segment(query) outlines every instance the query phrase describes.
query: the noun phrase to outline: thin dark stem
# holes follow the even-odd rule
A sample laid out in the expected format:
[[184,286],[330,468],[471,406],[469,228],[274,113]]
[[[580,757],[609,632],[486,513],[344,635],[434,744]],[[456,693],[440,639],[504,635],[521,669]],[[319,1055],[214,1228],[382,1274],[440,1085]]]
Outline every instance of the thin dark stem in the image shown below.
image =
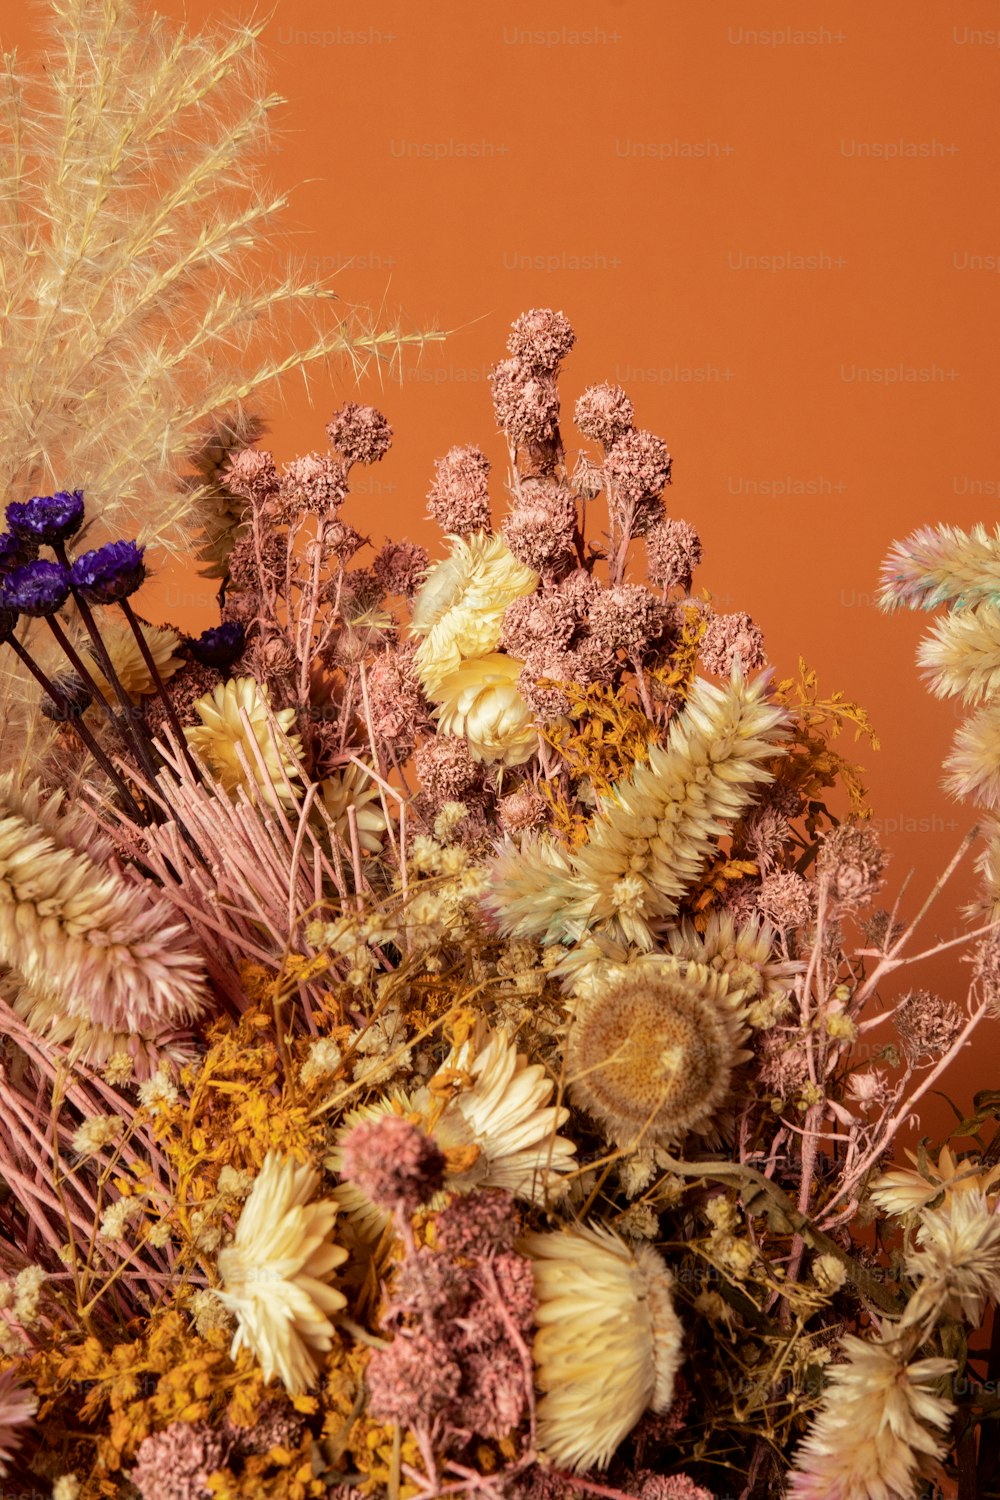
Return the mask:
[[189,750],[184,732],[157,668],[155,661],[139,622],[132,609],[128,599],[120,599],[119,604],[128,622],[174,733],[189,770],[196,783],[200,782],[200,774]]
[[119,774],[83,719],[82,713],[72,714],[71,706],[66,699],[36,664],[19,640],[12,636],[7,640],[19,658],[60,711],[64,711],[68,720],[72,716],[75,730],[92,757],[116,787],[130,815],[139,823],[145,822],[144,816],[123,778]]

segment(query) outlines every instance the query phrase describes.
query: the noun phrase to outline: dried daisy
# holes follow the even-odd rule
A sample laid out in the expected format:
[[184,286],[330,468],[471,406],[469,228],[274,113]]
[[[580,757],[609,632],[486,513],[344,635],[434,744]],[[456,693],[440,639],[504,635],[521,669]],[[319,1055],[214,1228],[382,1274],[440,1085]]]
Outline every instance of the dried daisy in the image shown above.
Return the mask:
[[269,690],[248,676],[224,682],[192,705],[202,724],[184,729],[188,744],[200,756],[216,781],[230,794],[243,787],[253,797],[260,795],[267,805],[294,805],[296,793],[291,783],[301,776],[296,758],[302,753],[300,736],[288,733],[296,718],[294,708],[271,711]]
[[272,1150],[267,1155],[241,1213],[232,1245],[219,1252],[218,1268],[223,1287],[218,1298],[237,1317],[238,1327],[232,1343],[232,1357],[246,1343],[260,1362],[266,1383],[277,1373],[290,1394],[300,1394],[315,1384],[321,1370],[321,1355],[332,1347],[333,1326],[328,1316],[346,1306],[345,1296],[329,1284],[333,1271],[346,1260],[347,1251],[330,1242],[338,1205],[330,1200],[310,1201],[319,1181],[318,1172]]
[[537,1386],[543,1394],[537,1406],[539,1447],[550,1461],[575,1470],[607,1466],[618,1446],[647,1408],[664,1413],[671,1405],[676,1374],[682,1361],[682,1329],[672,1303],[673,1277],[659,1254],[647,1244],[628,1245],[605,1227],[577,1226],[567,1230],[524,1235],[517,1248],[531,1260],[537,1307],[533,1351]]
[[[119,681],[134,703],[157,692],[157,686],[128,623],[105,619],[101,626],[101,638]],[[175,630],[161,628],[140,622],[140,628],[162,682],[166,683],[184,664],[183,658],[175,654],[181,645],[181,638]],[[90,675],[104,698],[117,707],[114,689],[97,666],[90,667]]]
[[741,990],[747,1007],[747,1021],[754,1029],[765,1029],[775,1024],[787,1010],[795,976],[805,968],[804,962],[775,957],[776,930],[757,914],[740,923],[730,911],[712,911],[704,931],[700,933],[687,921],[667,931],[666,940],[673,955],[692,960],[728,977],[731,990]]
[[356,763],[351,763],[341,771],[332,773],[321,785],[321,795],[327,813],[333,822],[336,832],[347,848],[351,847],[348,809],[353,806],[356,812],[359,845],[361,849],[374,854],[381,850],[387,822],[382,809],[379,788],[369,773]]
[[505,610],[515,599],[533,592],[538,582],[538,574],[515,558],[501,536],[479,531],[470,536],[451,536],[452,549],[448,557],[431,566],[412,608],[411,629],[421,640],[414,657],[414,666],[426,692],[430,693],[468,657],[481,657],[495,650],[500,638]]
[[571,1100],[599,1120],[611,1140],[628,1146],[641,1137],[649,1143],[677,1141],[692,1131],[713,1134],[715,1121],[730,1092],[734,1070],[752,1055],[744,1046],[748,1035],[743,992],[731,989],[728,976],[699,964],[645,955],[630,964],[608,964],[591,975],[586,994],[576,1001],[565,1050]]
[[891,1325],[885,1321],[880,1341],[866,1341],[847,1334],[841,1341],[847,1360],[830,1368],[824,1402],[796,1456],[788,1493],[797,1500],[881,1500],[914,1494],[916,1482],[927,1460],[939,1458],[945,1453],[941,1433],[946,1430],[955,1409],[950,1399],[937,1393],[936,1385],[955,1368],[952,1360],[935,1357],[907,1363],[893,1348]]
[[431,696],[437,705],[434,715],[443,736],[464,736],[473,760],[486,763],[499,762],[506,766],[522,764],[534,754],[538,745],[538,736],[531,709],[519,690],[518,683],[524,663],[515,658],[495,653],[462,661],[456,669],[440,680]]
[[922,1163],[917,1155],[907,1150],[906,1154],[916,1169],[894,1168],[877,1177],[871,1186],[871,1198],[878,1208],[897,1216],[923,1209],[943,1192],[946,1207],[956,1195],[968,1193],[993,1193],[1000,1184],[1000,1164],[986,1170],[982,1168],[978,1156],[957,1158],[946,1144],[939,1152],[936,1163],[927,1156]]
[[67,1016],[120,1032],[154,1031],[187,1022],[205,1008],[204,964],[172,907],[149,885],[126,879],[113,864],[111,841],[94,834],[81,815],[64,814],[62,793],[46,794],[39,783],[19,788],[10,774],[0,779],[0,959],[18,971],[30,991],[45,998]]

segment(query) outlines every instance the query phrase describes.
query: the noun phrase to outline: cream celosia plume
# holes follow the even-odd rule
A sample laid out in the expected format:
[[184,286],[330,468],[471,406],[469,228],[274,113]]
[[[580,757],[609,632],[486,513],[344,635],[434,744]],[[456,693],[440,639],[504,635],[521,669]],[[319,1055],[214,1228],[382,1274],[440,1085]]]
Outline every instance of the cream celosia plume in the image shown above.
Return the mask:
[[110,841],[94,835],[83,814],[64,813],[62,794],[44,792],[39,783],[20,789],[10,775],[0,778],[0,959],[18,971],[27,986],[63,1008],[67,1014],[119,1032],[155,1031],[187,1023],[205,1008],[204,965],[176,911],[147,884],[125,878],[114,866]]
[[422,638],[414,657],[414,664],[426,693],[433,695],[445,677],[457,669],[464,658],[485,656],[494,651],[500,639],[505,609],[517,598],[532,593],[538,582],[538,574],[515,558],[500,535],[480,531],[469,536],[452,536],[452,553],[429,569],[424,583],[412,606],[411,625],[413,634]]
[[[600,928],[614,939],[647,950],[653,946],[657,930],[677,909],[679,900],[699,876],[718,836],[726,834],[752,801],[757,788],[773,778],[763,763],[782,753],[789,722],[789,712],[768,700],[769,674],[763,674],[747,686],[737,665],[730,682],[720,687],[696,678],[683,713],[672,723],[666,747],[650,744],[648,764],[640,764],[601,801],[585,844],[568,856],[544,838],[518,852],[512,847],[496,860],[488,902],[505,934],[549,941],[578,938],[589,928]],[[544,896],[547,865],[551,884]]]
[[935,623],[918,648],[917,658],[932,691],[939,697],[961,696],[965,703],[975,703],[995,697],[1000,689],[1000,609],[994,604],[983,603],[974,608],[950,613]]
[[560,1231],[525,1235],[517,1247],[531,1259],[536,1301],[536,1333],[533,1350],[537,1388],[543,1393],[537,1407],[539,1448],[550,1461],[574,1470],[607,1466],[617,1448],[647,1408],[664,1413],[671,1405],[676,1374],[681,1364],[683,1332],[672,1303],[673,1278],[659,1254],[646,1244],[630,1247],[607,1228],[580,1226]]
[[338,1205],[330,1200],[309,1202],[319,1182],[319,1172],[273,1151],[267,1155],[241,1213],[232,1245],[219,1252],[218,1267],[224,1288],[217,1295],[239,1320],[231,1351],[234,1357],[245,1342],[260,1362],[266,1383],[276,1372],[291,1395],[301,1394],[316,1384],[324,1355],[331,1347],[334,1328],[329,1316],[346,1306],[346,1297],[328,1283],[334,1271],[348,1257],[345,1249],[330,1242]]
[[917,1246],[906,1258],[907,1274],[920,1285],[907,1308],[903,1323],[918,1323],[925,1317],[931,1325],[941,1317],[964,1318],[973,1328],[980,1327],[987,1304],[1000,1300],[1000,1217],[981,1190],[955,1194],[938,1209],[924,1208],[916,1237]]
[[293,708],[271,711],[269,690],[248,676],[221,683],[209,694],[195,702],[194,709],[203,723],[184,730],[188,744],[201,757],[217,782],[230,794],[243,787],[253,799],[259,796],[268,806],[293,806],[297,798],[293,783],[302,776],[296,761],[302,749],[300,736],[288,733],[297,718]]
[[967,533],[958,528],[945,525],[920,528],[905,541],[896,543],[883,564],[878,604],[886,613],[902,606],[930,610],[945,604],[966,608],[995,600],[1000,592],[1000,524],[991,537],[980,523]]
[[847,1360],[830,1368],[823,1406],[798,1450],[788,1492],[797,1500],[909,1500],[917,1494],[916,1482],[926,1460],[941,1457],[946,1449],[940,1435],[948,1427],[955,1406],[948,1397],[938,1395],[934,1387],[955,1368],[951,1359],[929,1358],[910,1363],[893,1349],[891,1324],[883,1321],[880,1341],[867,1341],[848,1334],[841,1341]]

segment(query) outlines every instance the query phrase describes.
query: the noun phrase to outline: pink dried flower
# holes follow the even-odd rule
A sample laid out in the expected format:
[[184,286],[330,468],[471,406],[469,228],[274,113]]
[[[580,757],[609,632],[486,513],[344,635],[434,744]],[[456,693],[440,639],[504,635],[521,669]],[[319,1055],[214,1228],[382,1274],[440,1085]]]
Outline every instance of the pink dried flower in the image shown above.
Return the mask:
[[813,887],[801,876],[791,871],[778,871],[765,877],[760,886],[757,899],[758,910],[778,931],[786,932],[801,927],[811,919],[813,908]]
[[660,496],[670,476],[671,460],[666,446],[660,438],[647,430],[634,430],[622,434],[607,453],[605,468],[612,485],[613,501],[631,535],[637,537],[645,534],[664,515]]
[[351,621],[373,609],[381,603],[384,593],[380,579],[374,567],[360,567],[344,573],[340,591],[340,612],[346,620]]
[[559,402],[555,382],[550,375],[537,374],[516,359],[509,359],[496,365],[490,375],[494,408],[498,423],[509,439],[517,447],[554,440],[558,429]]
[[501,800],[499,804],[499,817],[501,826],[505,833],[512,836],[541,828],[548,820],[548,806],[543,798],[530,786],[523,786],[517,791]]
[[906,929],[905,923],[893,921],[890,912],[884,909],[876,909],[867,920],[861,922],[861,928],[872,947],[881,952],[886,952],[891,949]]
[[988,1005],[992,1014],[1000,1018],[1000,937],[995,933],[990,933],[976,948],[972,957],[974,982],[979,986],[983,999]]
[[401,646],[384,651],[377,655],[368,670],[366,683],[372,727],[377,738],[392,743],[398,754],[408,755],[418,734],[429,732],[431,725],[429,708],[413,667],[413,658],[417,642],[408,642]]
[[565,564],[572,554],[577,523],[576,501],[572,491],[555,485],[532,483],[524,487],[521,498],[502,523],[503,535],[509,549],[518,560],[540,573],[551,571],[561,563]]
[[298,1447],[304,1428],[304,1419],[278,1402],[270,1402],[263,1407],[254,1423],[247,1427],[237,1427],[227,1419],[221,1429],[222,1435],[231,1442],[235,1451],[241,1456],[265,1454],[275,1447],[293,1450]]
[[621,436],[634,429],[634,406],[622,387],[607,382],[587,388],[575,404],[575,422],[585,436],[609,449]]
[[464,1310],[469,1296],[468,1276],[449,1256],[423,1246],[415,1254],[409,1253],[401,1263],[392,1286],[392,1299],[386,1315],[386,1319],[395,1323],[408,1316],[420,1317],[429,1304],[438,1317],[453,1316]]
[[430,558],[427,549],[410,541],[395,542],[387,540],[377,554],[373,564],[373,571],[384,595],[411,598],[418,592]]
[[687,594],[691,589],[694,571],[702,559],[702,542],[694,526],[684,520],[665,518],[653,526],[646,535],[645,540],[649,578],[654,585],[663,588],[678,586]]
[[0,1478],[8,1473],[8,1464],[15,1451],[19,1448],[22,1436],[21,1429],[31,1421],[38,1404],[33,1393],[19,1386],[15,1367],[11,1367],[0,1374]]
[[665,1475],[646,1470],[640,1471],[635,1475],[631,1492],[636,1500],[714,1500],[714,1494],[698,1484],[688,1476],[683,1474]]
[[699,647],[701,660],[706,670],[718,676],[730,677],[734,663],[740,663],[744,676],[766,664],[762,632],[746,613],[742,611],[730,614],[715,614],[710,617]]
[[945,1054],[963,1029],[965,1019],[959,1010],[943,997],[925,989],[915,989],[906,995],[894,1013],[893,1019],[907,1058],[913,1067]]
[[509,1347],[492,1345],[487,1350],[470,1352],[463,1361],[463,1390],[454,1412],[454,1422],[457,1427],[469,1429],[486,1438],[500,1440],[515,1432],[528,1413],[529,1397],[524,1366],[518,1353]]
[[472,759],[467,741],[464,736],[437,735],[421,744],[416,752],[415,767],[418,780],[434,804],[448,801],[464,801],[470,796],[476,796],[482,787],[483,766]]
[[385,416],[374,407],[348,402],[335,413],[325,428],[331,443],[350,463],[372,464],[381,460],[391,448],[393,431]]
[[368,539],[364,537],[350,524],[340,519],[335,519],[323,528],[322,538],[323,560],[328,566],[333,558],[344,564],[348,563]]
[[785,816],[773,806],[754,807],[744,821],[742,842],[748,854],[755,860],[762,875],[767,874],[782,857],[786,841],[790,833],[789,825]]
[[601,586],[593,576],[583,568],[577,568],[559,581],[557,588],[560,597],[566,601],[572,610],[574,620],[579,624],[586,622],[592,603],[600,591]]
[[525,365],[544,371],[554,371],[575,344],[575,334],[565,314],[547,309],[532,309],[518,317],[513,324],[508,339],[508,349],[514,357]]
[[395,1115],[386,1115],[355,1125],[343,1141],[342,1175],[357,1185],[372,1202],[389,1211],[399,1210],[408,1216],[428,1201],[443,1187],[445,1163],[444,1156],[434,1141],[406,1119]]
[[808,1077],[808,1060],[801,1044],[789,1040],[781,1029],[769,1029],[760,1033],[757,1042],[759,1056],[758,1073],[761,1084],[773,1094],[783,1099],[791,1098],[805,1083]]
[[755,915],[759,916],[757,905],[757,897],[759,890],[759,883],[749,879],[743,879],[729,886],[721,903],[726,912],[730,914],[737,924],[743,924]]
[[293,459],[285,465],[275,514],[282,520],[291,520],[298,512],[303,510],[331,516],[344,503],[348,490],[348,468],[342,461],[313,452]]
[[844,822],[825,834],[817,858],[817,874],[826,884],[831,898],[847,913],[866,903],[884,883],[882,876],[888,857],[881,847],[878,836],[872,827],[853,822]]
[[212,1500],[208,1482],[212,1474],[225,1466],[228,1446],[221,1433],[205,1422],[188,1423],[174,1422],[165,1429],[144,1439],[137,1449],[135,1465],[128,1477],[140,1492],[143,1500]]
[[466,534],[479,530],[491,530],[491,522],[488,489],[490,462],[477,446],[453,446],[444,457],[435,461],[435,479],[427,497],[429,514],[448,534]]
[[557,588],[538,592],[516,599],[505,611],[500,644],[507,652],[523,660],[531,650],[541,645],[560,647],[567,646],[577,623],[572,600]]
[[592,602],[589,620],[591,637],[600,646],[602,653],[613,655],[619,648],[631,657],[639,657],[653,640],[664,631],[664,614],[659,601],[643,586],[636,584],[622,584],[600,591]]
[[222,477],[226,487],[233,493],[251,502],[258,509],[278,494],[280,483],[272,453],[246,447],[232,456]]
[[419,1332],[409,1335],[398,1333],[388,1349],[377,1349],[368,1362],[366,1376],[372,1414],[378,1421],[396,1423],[403,1427],[412,1427],[415,1423],[428,1422],[448,1408],[457,1396],[462,1380],[462,1370],[443,1343]]
[[756,803],[757,809],[770,808],[787,819],[797,818],[803,810],[803,800],[800,790],[790,782],[784,781],[779,778],[762,788]]
[[529,652],[517,682],[518,690],[531,709],[534,716],[540,723],[550,723],[558,720],[568,713],[570,706],[569,698],[561,688],[552,684],[586,681],[581,672],[581,661],[578,653],[557,648],[541,646]]
[[512,1194],[500,1189],[481,1189],[456,1196],[449,1205],[438,1213],[435,1222],[435,1241],[442,1252],[459,1257],[495,1255],[512,1247],[519,1231],[519,1221]]

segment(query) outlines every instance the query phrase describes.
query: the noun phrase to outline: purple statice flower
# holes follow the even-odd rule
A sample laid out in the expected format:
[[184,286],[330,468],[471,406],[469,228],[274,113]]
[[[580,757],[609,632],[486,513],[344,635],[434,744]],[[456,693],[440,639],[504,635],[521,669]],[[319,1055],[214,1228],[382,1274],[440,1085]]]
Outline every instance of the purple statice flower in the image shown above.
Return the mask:
[[36,544],[8,532],[0,534],[0,579],[15,568],[21,567],[36,559],[38,550]]
[[121,601],[136,591],[145,580],[144,547],[133,541],[115,541],[77,557],[71,565],[70,580],[73,588],[78,591],[88,603],[107,604]]
[[3,579],[0,603],[3,607],[31,616],[45,616],[55,614],[66,601],[69,593],[69,572],[61,563],[37,560],[14,569]]
[[245,645],[245,630],[239,622],[226,622],[219,626],[206,629],[199,637],[189,642],[191,654],[199,664],[225,671],[242,655]]
[[65,542],[79,531],[84,519],[83,491],[58,491],[52,496],[36,496],[23,503],[13,502],[6,507],[6,516],[11,532],[18,538],[37,544],[42,543],[52,544]]

